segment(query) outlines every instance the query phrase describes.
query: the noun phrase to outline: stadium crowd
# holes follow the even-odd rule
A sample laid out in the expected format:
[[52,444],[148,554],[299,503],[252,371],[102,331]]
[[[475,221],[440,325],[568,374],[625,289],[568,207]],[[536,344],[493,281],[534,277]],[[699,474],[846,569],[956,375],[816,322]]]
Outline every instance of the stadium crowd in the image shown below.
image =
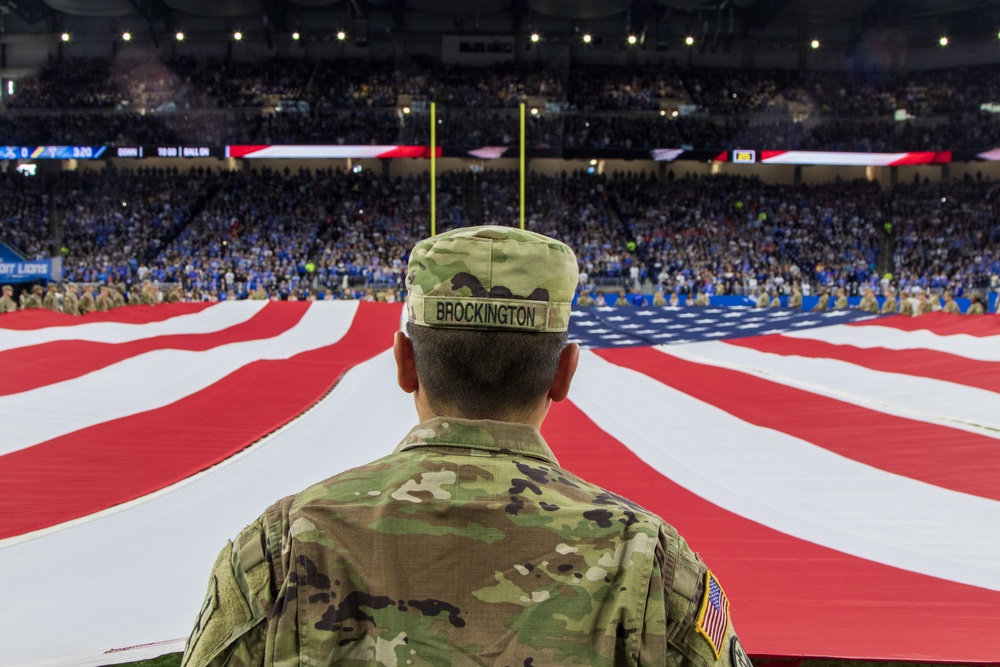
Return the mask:
[[[523,101],[536,110],[526,133],[529,146],[640,149],[680,147],[703,149],[746,147],[777,149],[878,151],[952,150],[977,153],[1000,145],[1000,123],[982,106],[1000,103],[995,65],[899,74],[681,68],[667,65],[637,69],[578,66],[562,71],[508,65],[471,71],[416,61],[402,68],[369,61],[327,61],[299,58],[250,61],[181,58],[163,63],[146,51],[124,49],[115,60],[70,60],[54,63],[35,77],[23,80],[6,102],[8,112],[0,115],[0,140],[9,145],[36,143],[90,145],[331,143],[336,144],[429,143],[428,101],[439,103],[439,144],[456,146],[513,145],[519,134],[516,106]],[[907,111],[904,122],[892,120],[897,110]]]
[[[950,290],[956,295],[1000,289],[1000,227],[995,222],[996,185],[982,179],[898,185],[888,192],[866,181],[820,185],[777,185],[750,178],[722,176],[657,180],[647,175],[574,173],[557,176],[531,175],[527,189],[527,227],[563,239],[578,252],[584,292],[665,292],[693,298],[699,295],[790,295],[797,284],[806,296],[823,290],[860,296],[867,287],[877,292]],[[33,259],[51,256],[50,218],[61,220],[61,237],[55,239],[65,281],[134,290],[146,282],[177,288],[177,299],[308,298],[401,298],[408,248],[429,229],[429,177],[390,178],[370,172],[332,171],[107,169],[103,171],[62,172],[55,182],[4,173],[6,197],[0,209],[0,239]],[[473,224],[517,224],[518,180],[515,172],[489,171],[478,173],[447,173],[438,178],[438,231]]]

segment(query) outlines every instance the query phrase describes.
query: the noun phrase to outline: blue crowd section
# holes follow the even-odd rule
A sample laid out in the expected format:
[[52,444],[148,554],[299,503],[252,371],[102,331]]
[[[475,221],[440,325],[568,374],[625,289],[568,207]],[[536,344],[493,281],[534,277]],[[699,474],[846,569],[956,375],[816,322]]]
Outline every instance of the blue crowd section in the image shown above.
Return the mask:
[[[756,306],[756,300],[747,296],[722,295],[724,296],[709,296],[710,306],[731,308],[736,307],[752,308]],[[644,307],[652,307],[653,295],[627,295],[626,297],[632,306]],[[802,310],[809,311],[818,304],[819,296],[803,296]],[[998,297],[998,293],[990,293],[989,298],[989,312],[996,312]],[[613,294],[605,294],[606,306],[618,306],[619,295]],[[971,302],[969,298],[956,298],[955,300],[963,312],[968,309]],[[860,303],[862,297],[848,297],[849,307],[856,308]],[[679,295],[680,306],[687,306],[689,298],[687,295]],[[782,308],[787,308],[788,296],[779,297]],[[877,297],[880,309],[884,301],[884,297]],[[574,297],[574,306],[577,302]],[[944,303],[939,298],[939,303]]]

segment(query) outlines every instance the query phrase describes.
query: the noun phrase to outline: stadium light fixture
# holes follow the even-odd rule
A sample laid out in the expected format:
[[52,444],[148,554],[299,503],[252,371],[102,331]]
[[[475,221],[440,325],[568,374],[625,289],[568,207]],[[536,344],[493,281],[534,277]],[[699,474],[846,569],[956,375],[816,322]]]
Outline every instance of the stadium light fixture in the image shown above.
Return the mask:
[[533,116],[537,116],[539,112],[538,108],[536,107],[532,107],[530,111],[531,115]]
[[820,41],[816,39],[813,39],[810,44],[811,48],[814,49],[818,49],[820,46]]
[[341,30],[336,33],[336,38],[337,36],[338,41],[344,41],[346,38],[346,34],[345,32]]
[[298,41],[300,38],[300,33],[298,32],[293,32],[291,36],[294,41]]
[[122,33],[122,40],[126,42],[127,42],[131,41],[132,37],[132,36],[130,32],[127,31]]
[[537,33],[531,33],[530,38],[531,42],[535,43],[539,42],[541,36]]
[[627,41],[629,45],[634,45],[637,43],[638,39],[635,35],[631,34],[627,36]]
[[685,43],[688,47],[693,45],[695,41],[693,36],[687,36],[685,39]]
[[64,31],[61,35],[61,41],[66,42],[70,41],[70,34]]
[[949,44],[949,40],[947,36],[944,36],[940,37],[939,42],[940,46],[944,47],[948,45]]
[[582,37],[582,41],[587,44],[590,44],[592,41],[592,37],[589,33],[585,33]]
[[185,37],[185,33],[178,31],[175,35],[175,37],[176,41],[180,42],[184,41]]
[[241,31],[237,31],[233,33],[233,39],[236,41],[240,41],[243,39],[243,35]]

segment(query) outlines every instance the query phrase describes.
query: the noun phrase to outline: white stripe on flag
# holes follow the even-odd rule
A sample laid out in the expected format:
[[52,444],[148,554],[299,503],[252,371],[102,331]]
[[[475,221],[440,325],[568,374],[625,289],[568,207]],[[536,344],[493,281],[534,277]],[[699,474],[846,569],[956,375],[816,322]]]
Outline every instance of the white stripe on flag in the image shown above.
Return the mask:
[[193,625],[216,554],[229,540],[273,502],[321,480],[390,453],[417,420],[411,397],[396,388],[393,355],[389,350],[351,369],[332,393],[297,420],[221,464],[152,495],[40,534],[27,541],[17,538],[0,542],[0,587],[6,604],[0,605],[0,626],[4,629],[0,645],[0,664],[7,665],[48,657],[140,644],[188,635]]
[[73,325],[49,327],[35,330],[10,330],[0,328],[0,351],[64,340],[86,341],[104,343],[122,343],[159,336],[179,334],[203,334],[221,331],[249,320],[261,310],[268,301],[245,301],[221,303],[195,313],[180,315],[161,321],[139,324],[111,322],[91,322],[77,320]]
[[657,346],[657,351],[689,361],[749,373],[768,380],[889,414],[965,430],[993,438],[1000,438],[1000,413],[982,410],[982,406],[997,403],[997,395],[990,391],[935,379],[873,370],[840,360],[777,355],[721,342],[714,341],[678,346]]
[[207,351],[159,350],[135,356],[81,377],[8,396],[0,396],[0,419],[5,425],[4,437],[0,441],[0,455],[7,454],[87,427],[165,406],[207,387],[253,361],[286,359],[300,353],[334,344],[347,333],[357,311],[358,301],[309,308],[297,325],[273,338],[222,345]]
[[984,526],[1000,526],[1000,502],[950,490],[873,468],[781,432],[749,424],[720,409],[660,383],[643,374],[612,364],[585,350],[569,397],[601,427],[665,476],[708,501],[738,515],[792,536],[863,558],[923,574],[1000,591],[1000,531],[984,530]]
[[837,345],[848,345],[863,349],[882,348],[893,350],[932,350],[980,361],[1000,361],[1000,336],[979,337],[966,334],[941,335],[927,330],[906,331],[890,327],[874,325],[860,326],[836,325],[828,327],[785,332],[783,336],[820,341]]

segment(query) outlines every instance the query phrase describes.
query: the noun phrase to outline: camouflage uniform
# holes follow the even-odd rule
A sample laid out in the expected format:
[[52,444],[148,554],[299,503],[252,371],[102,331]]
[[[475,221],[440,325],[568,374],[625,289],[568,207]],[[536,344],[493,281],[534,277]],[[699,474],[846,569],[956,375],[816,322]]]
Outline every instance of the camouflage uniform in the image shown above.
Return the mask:
[[35,285],[32,289],[31,294],[26,297],[23,306],[24,309],[43,309],[43,292],[41,286]]
[[332,478],[273,505],[219,554],[199,624],[189,641],[183,665],[414,664],[596,665],[601,664],[699,665],[730,664],[734,629],[729,622],[718,659],[710,641],[699,633],[697,620],[709,571],[675,530],[656,516],[561,469],[538,432],[528,425],[440,417],[417,425],[390,456]]
[[954,299],[952,291],[946,291],[943,296],[944,298],[943,312],[953,314],[958,314],[961,312],[957,303]]
[[841,289],[838,292],[833,308],[835,310],[842,310],[848,308],[848,301],[845,290]]
[[859,310],[866,312],[875,313],[879,313],[879,306],[872,290],[866,289],[859,305]]
[[791,308],[801,309],[802,305],[802,293],[796,286],[788,300],[788,307]]
[[96,310],[96,305],[92,290],[91,288],[87,288],[82,296],[79,300],[78,308],[81,315],[85,315]]
[[53,312],[60,312],[60,306],[58,297],[54,283],[50,285],[43,298],[43,308],[44,308]]
[[63,312],[67,314],[77,316],[81,314],[79,308],[79,300],[75,292],[75,288],[71,286],[68,286],[63,300]]
[[664,297],[663,292],[656,292],[654,296],[653,302],[653,306],[658,307],[663,307],[667,306],[667,301]]
[[769,307],[774,308],[780,308],[782,304],[781,303],[779,294],[775,294],[771,300]]
[[[413,428],[391,455],[335,476],[274,504],[221,550],[203,604],[181,665],[506,665],[749,665],[728,617],[728,603],[718,581],[674,529],[657,516],[562,469],[533,424],[436,415]],[[410,256],[407,309],[410,326],[550,332],[567,331],[577,260],[566,246],[526,231],[488,227],[453,231],[417,244]],[[706,623],[708,605],[722,605],[715,630]]]
[[126,305],[126,303],[123,292],[123,288],[121,284],[116,284],[109,290],[109,294],[111,301],[111,308],[118,308]]
[[889,291],[884,301],[880,312],[883,314],[896,314],[898,306],[897,302],[893,294]]
[[755,308],[767,308],[770,304],[770,300],[769,295],[765,292],[761,292],[757,299]]
[[829,306],[830,296],[824,289],[820,295],[817,303],[812,309],[812,311],[820,311],[825,312]]
[[13,291],[10,286],[4,285],[2,289],[2,295],[0,295],[0,314],[10,312],[14,312],[19,309],[16,302],[12,297]]
[[109,291],[106,287],[102,287],[99,294],[96,299],[96,310],[99,312],[106,312],[112,309],[113,303],[109,295]]

